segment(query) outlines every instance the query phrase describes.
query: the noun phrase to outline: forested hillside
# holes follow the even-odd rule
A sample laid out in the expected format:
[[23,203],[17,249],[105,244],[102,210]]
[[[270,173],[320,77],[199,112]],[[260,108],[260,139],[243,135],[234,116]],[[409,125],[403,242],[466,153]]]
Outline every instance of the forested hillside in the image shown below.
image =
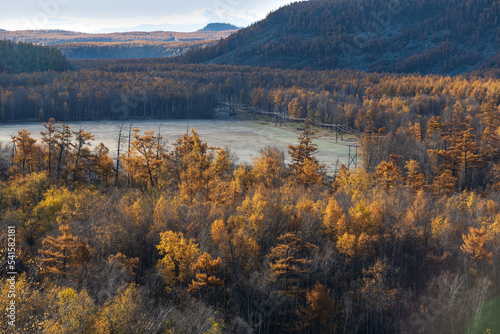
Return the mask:
[[[12,139],[16,149],[1,156],[0,213],[2,222],[16,232],[17,260],[16,306],[23,307],[16,319],[16,329],[21,333],[249,333],[357,333],[498,333],[500,234],[499,159],[498,110],[485,110],[475,118],[468,119],[468,112],[459,105],[448,113],[452,121],[465,117],[466,125],[433,118],[426,128],[424,140],[416,130],[404,136],[418,160],[425,144],[445,154],[430,160],[431,166],[398,154],[387,144],[394,137],[366,135],[362,141],[377,142],[381,161],[372,169],[347,170],[343,165],[334,180],[325,176],[321,162],[316,160],[313,130],[305,123],[296,145],[289,146],[290,165],[285,165],[283,152],[271,147],[263,149],[252,165],[235,165],[224,149],[207,145],[194,130],[171,143],[165,143],[159,133],[123,128],[115,134],[121,143],[118,161],[113,162],[105,145],[94,143],[92,133],[48,120],[40,143],[22,129]],[[492,146],[475,147],[474,130],[466,128],[477,121],[487,125]],[[474,177],[493,166],[497,171],[479,187],[477,183],[458,183],[456,178]],[[7,308],[10,283],[1,279],[0,307]],[[6,234],[0,235],[2,257],[7,255]],[[365,154],[364,165],[372,166],[371,154]],[[7,317],[1,317],[0,328],[7,328]],[[428,174],[429,170],[443,173]]]
[[67,70],[70,68],[69,63],[60,51],[54,48],[44,47],[22,42],[16,43],[8,41],[0,41],[0,73],[42,72],[47,71],[55,71],[59,72]]
[[321,69],[346,68],[367,71],[384,71],[404,73],[418,72],[423,73],[455,74],[478,68],[493,61],[500,48],[500,4],[498,0],[473,1],[451,0],[386,1],[382,0],[349,0],[327,1],[312,0],[293,3],[269,14],[266,19],[238,32],[215,46],[201,50],[191,51],[179,61],[187,62],[229,64],[294,68]]

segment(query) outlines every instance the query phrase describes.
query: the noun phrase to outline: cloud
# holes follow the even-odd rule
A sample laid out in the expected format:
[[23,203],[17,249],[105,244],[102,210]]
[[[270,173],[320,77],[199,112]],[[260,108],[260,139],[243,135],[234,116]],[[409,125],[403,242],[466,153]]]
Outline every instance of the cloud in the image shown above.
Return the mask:
[[78,1],[74,0],[17,0],[8,12],[0,13],[0,28],[12,30],[31,29],[61,29],[88,32],[93,32],[104,29],[117,28],[124,28],[146,25],[181,25],[185,26],[202,25],[212,22],[225,22],[244,27],[265,17],[269,11],[289,2],[288,0],[256,0],[252,1],[240,0],[143,0],[138,4],[137,0],[122,0],[118,6],[115,1],[97,0]]

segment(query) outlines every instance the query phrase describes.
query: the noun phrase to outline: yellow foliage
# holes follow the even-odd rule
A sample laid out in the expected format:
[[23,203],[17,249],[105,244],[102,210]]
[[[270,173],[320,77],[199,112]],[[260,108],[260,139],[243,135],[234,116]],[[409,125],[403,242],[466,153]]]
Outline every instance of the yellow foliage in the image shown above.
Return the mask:
[[478,219],[481,226],[485,228],[489,241],[495,240],[500,234],[500,205],[491,199],[487,199],[487,200],[479,202],[478,206],[480,205],[482,209],[482,214]]
[[428,214],[428,208],[426,212],[426,209],[428,205],[428,200],[423,190],[419,190],[416,195],[413,204],[408,208],[404,218],[401,221],[397,228],[396,234],[398,238],[404,239],[404,236],[416,237],[420,238],[424,237],[426,221],[426,214]]
[[161,143],[162,136],[155,135],[155,131],[146,131],[142,137],[139,133],[140,129],[132,129],[134,138],[127,155],[122,155],[121,159],[124,163],[124,167],[132,178],[141,184],[152,187],[155,186],[159,172],[165,156],[163,152],[163,147]]
[[456,184],[457,178],[453,176],[452,171],[447,169],[442,173],[439,176],[435,177],[434,181],[432,184],[432,188],[435,193],[444,193],[449,194],[455,190],[456,188]]
[[128,214],[132,219],[133,224],[137,227],[141,225],[144,221],[145,217],[144,210],[140,198],[135,201],[134,202],[131,206],[127,207],[127,212]]
[[96,322],[94,333],[100,334],[117,333],[130,333],[132,329],[138,330],[138,324],[143,317],[144,305],[142,301],[141,291],[133,284],[129,284],[127,288],[105,304],[100,310],[98,318]]
[[489,224],[487,223],[482,223],[482,228],[486,228],[486,234],[488,238],[489,241],[495,240],[499,235],[500,237],[500,213],[498,214],[497,214],[493,222]]
[[296,207],[297,217],[300,220],[304,219],[306,215],[310,214],[315,215],[318,211],[318,204],[306,197],[301,197],[294,207]]
[[58,314],[55,323],[46,328],[46,333],[61,334],[65,333],[69,334],[76,333],[86,333],[91,334],[95,332],[93,326],[95,315],[95,305],[85,289],[78,293],[71,288],[64,288],[57,295],[58,300],[57,305]]
[[220,180],[224,180],[231,164],[227,151],[218,147],[209,146],[206,142],[202,142],[197,132],[191,128],[191,135],[185,134],[177,141],[175,149],[172,153],[172,158],[177,166],[180,176],[180,182],[179,186],[181,199],[186,203],[191,204],[195,200],[200,198],[205,201],[209,201],[213,200],[213,196],[216,192]]
[[267,211],[266,210],[270,200],[270,196],[268,191],[263,187],[259,187],[255,192],[253,197],[247,196],[238,209],[238,211],[244,214],[248,218],[252,225],[255,231],[260,231],[263,227],[262,225],[266,217]]
[[71,200],[73,195],[68,189],[63,187],[58,189],[54,188],[50,189],[46,192],[43,200],[39,202],[37,206],[34,209],[34,214],[39,220],[49,222],[55,222],[57,218],[57,215],[61,210],[64,204]]
[[73,236],[71,229],[68,225],[63,225],[59,227],[61,234],[57,239],[51,236],[45,237],[42,243],[44,249],[38,250],[43,257],[43,267],[40,271],[44,272],[65,276],[77,265],[76,261],[75,252],[77,248],[77,238]]
[[198,258],[197,262],[194,266],[194,270],[197,271],[196,276],[196,280],[192,280],[192,282],[188,289],[192,292],[204,287],[215,287],[213,286],[223,287],[223,283],[221,279],[215,276],[220,272],[222,261],[220,257],[214,260],[208,253],[204,253]]
[[209,319],[210,324],[211,322],[211,327],[208,331],[203,333],[204,334],[221,334],[224,332],[223,330],[225,326],[223,322],[219,322],[214,320],[215,319]]
[[317,282],[306,294],[306,298],[307,302],[305,307],[301,310],[297,312],[303,320],[306,326],[316,327],[319,333],[329,333],[333,330],[331,322],[334,314],[333,300],[330,290],[325,288],[321,283]]
[[488,239],[485,228],[478,229],[473,227],[470,227],[468,235],[463,235],[464,244],[460,247],[462,251],[466,253],[476,260],[480,260],[484,259],[491,263],[493,259],[493,254],[485,249],[485,244]]
[[374,182],[372,175],[363,168],[358,168],[353,172],[343,171],[340,175],[340,189],[344,191],[351,197],[352,201],[358,201],[366,199],[366,195],[373,186]]
[[318,184],[322,184],[324,175],[326,174],[324,170],[325,164],[321,165],[315,160],[305,158],[301,167],[296,175],[296,179],[300,184],[309,185]]
[[191,279],[194,275],[193,267],[197,258],[199,251],[198,245],[191,238],[189,241],[185,239],[182,233],[176,233],[172,231],[168,231],[163,233],[160,233],[161,241],[157,248],[163,257],[159,260],[157,267],[160,275],[165,281],[167,285],[167,290],[172,289],[174,285],[186,282]]
[[261,151],[259,155],[254,161],[252,172],[252,179],[259,183],[263,183],[267,188],[273,187],[277,187],[282,183],[282,179],[286,170],[286,167],[284,161],[284,153],[280,150],[274,147],[269,146]]
[[452,226],[448,218],[444,218],[441,216],[437,216],[439,217],[434,218],[431,223],[432,237],[435,238],[440,238],[444,237],[449,234],[452,228]]
[[275,204],[272,200],[270,191],[262,185],[259,185],[252,196],[247,196],[243,201],[241,205],[237,210],[237,215],[233,217],[234,221],[238,220],[238,228],[244,229],[258,240],[266,236],[267,231],[271,228],[270,222],[276,215],[280,214],[281,207]]
[[285,233],[278,238],[276,246],[271,249],[268,255],[271,272],[272,277],[281,283],[281,293],[290,296],[296,296],[300,290],[299,283],[303,276],[309,274],[311,261],[309,260],[311,253],[317,246],[305,241],[298,235],[294,233]]
[[335,177],[335,187],[344,189],[347,193],[347,189],[349,189],[350,181],[350,173],[349,169],[344,165],[346,164],[341,164],[339,167],[337,174]]
[[[56,300],[47,292],[43,298],[37,291],[40,287],[38,282],[34,283],[30,283],[27,279],[26,273],[23,274],[16,276],[15,287],[15,293],[12,288],[12,282],[7,280],[8,277],[2,277],[0,280],[0,308],[4,311],[4,316],[0,317],[0,328],[5,329],[10,326],[6,323],[11,320],[7,316],[7,308],[12,300],[15,302],[16,310],[16,328],[19,333],[28,333],[31,331],[36,332],[41,331],[43,322],[44,313],[49,313],[52,303]],[[15,295],[12,295],[13,291]]]
[[410,121],[408,125],[408,128],[411,135],[417,142],[419,142],[423,139],[422,138],[421,124],[417,122],[413,124],[411,121]]
[[94,157],[95,169],[99,177],[103,180],[106,185],[109,178],[111,178],[113,171],[113,167],[114,163],[112,158],[108,155],[110,150],[101,142],[94,150]]
[[418,163],[414,160],[410,160],[406,163],[405,167],[407,170],[406,184],[412,187],[417,190],[423,189],[426,185],[425,175],[421,173],[420,170]]
[[476,207],[477,201],[477,197],[476,197],[474,192],[471,192],[468,197],[467,202],[467,206],[470,212],[472,212]]
[[377,259],[377,262],[367,270],[363,269],[363,276],[362,285],[360,288],[360,293],[366,307],[373,310],[381,311],[390,309],[396,301],[397,291],[396,289],[390,289],[388,286],[388,280],[389,266]]
[[335,236],[344,234],[347,230],[346,222],[346,218],[338,204],[334,199],[330,198],[323,217],[323,221],[322,230],[323,234],[335,237]]
[[456,205],[457,205],[460,210],[465,211],[472,212],[477,209],[478,204],[478,199],[474,192],[469,192],[465,190],[459,194]]
[[153,226],[156,232],[160,233],[158,232],[165,230],[166,223],[167,219],[167,215],[168,203],[166,199],[162,196],[161,195],[155,206],[154,212],[153,215]]
[[347,255],[349,257],[353,257],[356,253],[356,236],[352,234],[346,233],[339,237],[339,238],[336,245],[338,251],[343,254]]
[[242,189],[243,191],[247,191],[253,187],[253,186],[256,182],[256,178],[251,168],[247,166],[242,164],[233,172],[234,179],[238,188],[238,189]]
[[369,257],[371,255],[375,255],[373,254],[372,253],[372,237],[371,237],[367,234],[363,232],[359,235],[357,242],[357,252],[359,256],[365,257]]
[[388,189],[398,184],[402,181],[402,177],[398,167],[391,162],[382,161],[376,168],[376,170],[374,174],[385,188]]
[[260,249],[258,244],[245,228],[243,220],[240,218],[231,216],[226,223],[222,220],[215,220],[211,227],[211,237],[214,242],[223,256],[223,261],[232,266],[238,266],[250,272],[255,267]]
[[378,233],[379,229],[383,223],[383,212],[380,206],[377,202],[372,203],[368,208],[362,201],[356,203],[354,207],[351,207],[350,211],[350,230],[357,234],[364,232],[370,235]]
[[19,172],[23,174],[23,175],[27,172],[34,172],[37,168],[38,157],[41,152],[40,147],[36,145],[36,139],[30,137],[31,133],[24,129],[18,131],[17,135],[12,136],[12,142],[15,144],[16,148],[14,156],[12,158],[12,163],[15,167],[11,172]]

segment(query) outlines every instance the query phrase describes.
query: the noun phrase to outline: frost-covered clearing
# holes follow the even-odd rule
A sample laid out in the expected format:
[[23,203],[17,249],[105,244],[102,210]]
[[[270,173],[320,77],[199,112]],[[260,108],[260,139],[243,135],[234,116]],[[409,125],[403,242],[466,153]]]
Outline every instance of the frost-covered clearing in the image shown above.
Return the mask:
[[[123,122],[115,121],[69,122],[71,129],[75,131],[81,128],[94,134],[95,140],[93,146],[102,141],[110,150],[111,156],[116,156],[117,140],[120,125],[123,125],[123,141],[127,141],[130,124],[132,124],[132,128],[139,128],[142,132],[150,130],[160,131],[169,146],[189,128],[194,128],[199,134],[202,139],[212,145],[230,149],[233,154],[238,157],[239,162],[252,163],[253,159],[258,156],[259,150],[269,145],[277,146],[286,153],[289,144],[296,144],[299,132],[294,125],[286,127],[275,127],[273,123],[267,124],[245,120],[212,119],[214,120],[136,120]],[[335,136],[326,136],[324,130],[314,142],[318,144],[319,150],[316,155],[320,162],[327,164],[328,171],[332,172],[338,160],[341,163],[347,163],[348,157],[348,149],[346,145],[353,142],[339,141],[335,143]],[[16,134],[18,130],[23,129],[30,131],[33,137],[39,139],[41,138],[40,131],[44,130],[42,123],[18,123],[14,124],[0,124],[0,142],[9,142],[12,135]],[[126,144],[122,147],[122,151],[126,150]]]

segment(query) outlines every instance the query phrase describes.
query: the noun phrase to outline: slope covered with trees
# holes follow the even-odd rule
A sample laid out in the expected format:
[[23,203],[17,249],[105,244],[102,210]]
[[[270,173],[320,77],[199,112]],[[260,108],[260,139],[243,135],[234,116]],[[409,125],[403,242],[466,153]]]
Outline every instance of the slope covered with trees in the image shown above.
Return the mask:
[[[401,4],[371,0],[298,2],[269,15],[267,19],[203,52],[188,54],[183,60],[275,65],[281,67],[310,67],[304,70],[212,64],[174,64],[168,59],[88,60],[72,61],[71,71],[30,72],[22,66],[39,50],[63,57],[58,50],[22,43],[30,56],[5,56],[0,59],[21,64],[0,72],[0,121],[7,122],[26,120],[44,122],[40,141],[21,128],[7,145],[0,145],[0,228],[15,234],[16,254],[12,256],[7,233],[0,234],[0,257],[16,261],[16,296],[8,297],[11,286],[5,266],[0,267],[0,308],[5,310],[14,299],[17,308],[15,333],[34,333],[499,333],[500,259],[500,78],[495,57],[486,59],[490,70],[452,76],[437,74],[371,73],[351,70],[309,70],[319,68],[359,66],[363,69],[455,73],[472,68],[497,51],[498,2],[422,0]],[[281,121],[296,118],[346,125],[362,133],[358,138],[361,166],[354,170],[342,165],[330,176],[316,156],[315,129],[307,120],[296,142],[285,152],[266,146],[251,164],[237,164],[228,150],[208,145],[194,129],[172,142],[166,142],[161,133],[122,126],[116,130],[116,147],[97,143],[91,129],[71,128],[66,120],[212,117],[218,102],[275,114]],[[348,49],[346,42],[367,37],[372,42]],[[8,331],[8,317],[0,317],[0,332]],[[380,25],[383,11],[395,14]],[[16,53],[14,42],[0,42]],[[371,32],[377,14],[379,26]]]
[[452,74],[476,68],[496,55],[500,48],[500,31],[498,27],[500,9],[498,0],[475,1],[447,0],[392,1],[378,0],[349,0],[327,1],[312,0],[293,3],[269,14],[266,19],[236,33],[213,47],[190,52],[179,61],[189,62],[267,66],[271,67],[321,69],[346,68],[369,71],[410,72]]
[[[498,332],[498,282],[500,254],[500,179],[490,179],[487,186],[459,191],[452,171],[430,177],[424,165],[406,157],[385,156],[373,171],[362,168],[353,171],[342,166],[334,179],[325,177],[321,164],[315,157],[314,132],[306,123],[296,145],[289,146],[290,166],[284,162],[284,153],[272,147],[264,148],[252,165],[235,165],[226,150],[206,144],[193,129],[172,143],[165,143],[160,133],[121,128],[117,135],[121,140],[121,150],[116,163],[109,157],[109,148],[93,142],[93,134],[82,129],[77,131],[52,119],[45,123],[41,143],[32,138],[29,132],[21,130],[12,138],[16,149],[7,168],[1,168],[0,211],[2,224],[16,227],[17,255],[16,305],[22,308],[15,320],[18,332],[73,333],[181,333],[333,333],[337,332],[414,333]],[[489,164],[499,161],[499,152],[464,154]],[[1,276],[0,306],[7,308],[10,283]],[[6,257],[7,243],[3,233],[0,253]],[[0,318],[0,328],[7,328],[7,317]],[[432,131],[440,131],[439,122],[433,122]],[[492,123],[491,130],[498,131],[498,123]]]
[[42,72],[47,71],[55,71],[59,72],[67,70],[70,68],[69,63],[60,51],[54,48],[34,45],[31,43],[24,43],[22,42],[16,43],[9,41],[0,41],[0,73]]

